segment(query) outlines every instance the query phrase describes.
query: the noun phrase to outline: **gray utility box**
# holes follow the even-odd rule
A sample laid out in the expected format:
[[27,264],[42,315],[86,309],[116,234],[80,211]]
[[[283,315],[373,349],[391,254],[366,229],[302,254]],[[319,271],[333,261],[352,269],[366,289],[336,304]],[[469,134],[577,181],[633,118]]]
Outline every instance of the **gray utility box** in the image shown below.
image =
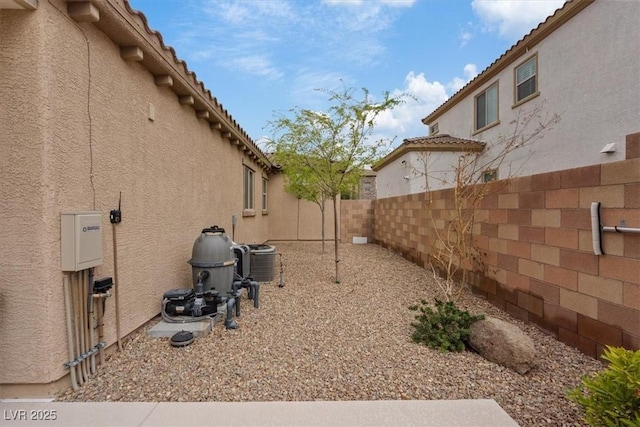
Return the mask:
[[274,246],[263,244],[255,245],[249,245],[250,251],[250,268],[253,279],[258,282],[268,282],[274,280],[275,268],[276,247]]
[[103,261],[102,213],[94,211],[87,211],[83,212],[71,212],[61,213],[61,267],[63,271],[78,271],[101,265]]

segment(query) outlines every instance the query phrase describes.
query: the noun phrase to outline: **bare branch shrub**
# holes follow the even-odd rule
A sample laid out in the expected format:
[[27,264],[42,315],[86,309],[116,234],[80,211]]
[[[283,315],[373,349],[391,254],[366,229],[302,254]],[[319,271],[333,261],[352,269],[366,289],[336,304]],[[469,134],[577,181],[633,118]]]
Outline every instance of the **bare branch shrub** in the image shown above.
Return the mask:
[[[511,168],[510,155],[517,150],[521,151],[529,148],[540,139],[559,122],[560,116],[556,114],[550,115],[543,114],[544,101],[529,112],[522,112],[511,122],[512,132],[507,135],[499,137],[495,142],[487,144],[483,152],[462,151],[450,171],[441,170],[436,172],[432,169],[437,168],[430,152],[422,152],[418,162],[420,167],[411,169],[414,176],[424,176],[426,196],[425,200],[427,215],[431,224],[429,264],[444,296],[447,301],[457,301],[468,285],[470,272],[486,273],[486,267],[483,261],[483,255],[477,246],[474,237],[478,232],[475,227],[478,209],[486,196],[506,185],[506,180],[516,175],[518,171]],[[485,182],[484,172],[497,170],[506,165],[506,174],[502,173],[499,181]],[[444,190],[446,200],[441,197],[443,193],[432,190],[430,182],[436,182],[449,189]]]

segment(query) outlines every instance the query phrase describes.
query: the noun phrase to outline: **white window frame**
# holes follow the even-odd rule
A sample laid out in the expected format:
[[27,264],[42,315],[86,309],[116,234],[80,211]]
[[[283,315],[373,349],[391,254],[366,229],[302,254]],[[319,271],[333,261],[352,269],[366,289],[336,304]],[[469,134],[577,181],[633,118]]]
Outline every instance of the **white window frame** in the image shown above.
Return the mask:
[[[524,103],[533,98],[539,95],[538,78],[539,71],[538,66],[538,57],[536,53],[525,60],[518,65],[514,69],[514,107]],[[528,78],[521,81],[518,80],[518,71],[524,67],[529,65],[532,60],[534,63],[534,68],[533,75],[529,76]],[[522,85],[531,80],[532,78],[534,83],[533,92],[527,94],[519,99],[518,89]]]
[[262,179],[262,208],[263,214],[267,212],[268,210],[268,181],[264,176]]
[[[496,81],[474,97],[474,125],[475,133],[477,133],[495,125],[499,124],[499,86],[498,81]],[[489,99],[488,92],[492,90],[495,89],[495,118],[493,121],[489,121],[490,119],[487,115],[487,111],[489,111],[488,105]],[[481,127],[478,124],[478,104],[480,100],[484,95],[484,103],[485,101],[484,109],[485,113],[484,122]]]
[[243,206],[244,211],[254,211],[254,189],[255,171],[244,164],[244,169],[243,173],[244,179],[243,178],[244,185],[244,189],[243,193],[244,197]]

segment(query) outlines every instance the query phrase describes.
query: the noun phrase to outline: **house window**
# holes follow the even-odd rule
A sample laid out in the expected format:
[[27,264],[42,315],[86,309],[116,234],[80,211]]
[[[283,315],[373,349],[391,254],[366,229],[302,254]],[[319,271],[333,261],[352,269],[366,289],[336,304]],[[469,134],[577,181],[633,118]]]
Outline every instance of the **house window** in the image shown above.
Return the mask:
[[515,100],[516,104],[520,103],[532,97],[537,94],[537,56],[533,56],[522,64],[515,68]]
[[475,131],[482,129],[498,122],[498,85],[497,82],[488,88],[483,92],[475,97]]
[[430,126],[430,135],[434,135],[438,134],[439,130],[439,126],[438,123],[434,123],[434,124]]
[[255,172],[251,169],[245,165],[244,170],[244,206],[243,206],[245,210],[254,210],[254,176]]
[[482,181],[485,182],[496,181],[498,177],[498,173],[497,169],[488,169],[483,172]]
[[266,178],[262,178],[262,208],[263,212],[267,211],[268,208],[267,191],[268,182]]

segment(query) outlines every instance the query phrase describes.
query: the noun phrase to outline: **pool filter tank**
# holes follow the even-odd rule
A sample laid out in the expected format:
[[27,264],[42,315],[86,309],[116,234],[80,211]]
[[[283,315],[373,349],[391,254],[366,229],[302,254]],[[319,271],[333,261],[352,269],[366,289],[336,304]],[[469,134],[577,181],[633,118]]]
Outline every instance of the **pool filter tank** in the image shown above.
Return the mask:
[[[219,305],[226,305],[226,313],[225,328],[230,329],[235,329],[238,323],[233,320],[234,311],[236,317],[240,317],[240,289],[248,287],[248,297],[254,301],[254,307],[259,308],[259,287],[258,283],[242,275],[244,269],[248,270],[249,258],[243,259],[238,253],[238,245],[234,245],[226,234],[224,229],[215,225],[202,230],[193,245],[192,257],[188,262],[192,267],[192,279],[193,289],[173,289],[168,291],[163,295],[162,316],[165,321],[173,323],[182,323],[193,322],[216,317]],[[239,258],[245,263],[239,273],[237,269]]]

